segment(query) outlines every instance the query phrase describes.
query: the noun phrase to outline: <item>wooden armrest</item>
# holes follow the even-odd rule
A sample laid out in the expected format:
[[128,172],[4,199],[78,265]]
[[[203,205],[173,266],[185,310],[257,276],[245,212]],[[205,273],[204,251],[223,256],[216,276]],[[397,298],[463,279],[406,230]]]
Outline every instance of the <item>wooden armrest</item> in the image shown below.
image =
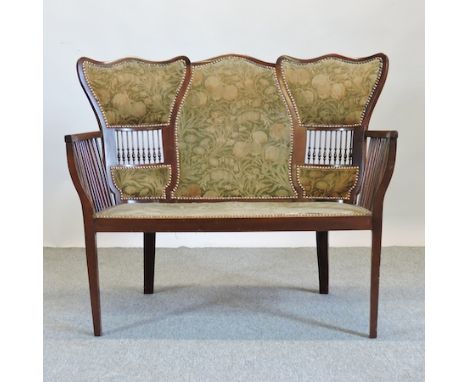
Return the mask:
[[393,131],[395,130],[389,131],[380,131],[376,130],[374,131],[366,131],[365,133],[365,137],[368,138],[398,138],[398,131]]
[[95,132],[90,132],[82,133],[67,135],[65,137],[65,142],[68,143],[85,140],[96,138],[100,138],[103,136],[102,135],[101,131],[93,131]]
[[65,136],[68,166],[70,174],[76,190],[80,198],[85,219],[91,219],[94,213],[109,207],[114,204],[112,195],[107,180],[105,165],[103,161],[101,141],[102,134],[99,130],[98,132],[93,132],[70,135]]
[[368,142],[362,182],[360,192],[358,196],[358,205],[362,206],[372,211],[377,220],[380,220],[383,208],[383,203],[386,191],[392,177],[396,158],[396,154],[398,131],[366,131],[365,136],[369,138]]

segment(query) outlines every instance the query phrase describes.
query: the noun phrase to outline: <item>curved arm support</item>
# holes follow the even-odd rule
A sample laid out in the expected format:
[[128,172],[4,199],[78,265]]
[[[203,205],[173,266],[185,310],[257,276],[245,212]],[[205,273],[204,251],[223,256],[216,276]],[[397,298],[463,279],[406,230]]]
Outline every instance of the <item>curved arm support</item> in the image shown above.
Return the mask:
[[112,194],[109,189],[105,170],[101,140],[102,137],[101,132],[92,132],[65,136],[67,155],[68,168],[76,190],[80,198],[81,203],[85,220],[92,219],[93,214],[111,206],[114,205]]
[[381,219],[385,194],[392,177],[395,163],[398,133],[397,131],[368,131],[364,134],[367,139],[367,150],[362,183],[357,204],[372,211],[375,222]]

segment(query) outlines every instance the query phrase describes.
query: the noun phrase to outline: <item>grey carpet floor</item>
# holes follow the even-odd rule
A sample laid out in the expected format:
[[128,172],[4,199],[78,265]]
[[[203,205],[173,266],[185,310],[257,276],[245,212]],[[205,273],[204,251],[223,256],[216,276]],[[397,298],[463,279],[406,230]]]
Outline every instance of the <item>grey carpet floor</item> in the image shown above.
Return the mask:
[[99,249],[103,325],[104,337],[93,338],[84,249],[44,249],[44,381],[341,381],[424,381],[424,248],[389,247],[383,250],[381,274],[379,337],[375,341],[367,338],[368,322],[370,250],[366,248],[332,248],[330,255],[330,295],[318,295],[318,277],[314,248],[284,249],[158,249],[156,258],[155,295],[142,295],[142,249]]

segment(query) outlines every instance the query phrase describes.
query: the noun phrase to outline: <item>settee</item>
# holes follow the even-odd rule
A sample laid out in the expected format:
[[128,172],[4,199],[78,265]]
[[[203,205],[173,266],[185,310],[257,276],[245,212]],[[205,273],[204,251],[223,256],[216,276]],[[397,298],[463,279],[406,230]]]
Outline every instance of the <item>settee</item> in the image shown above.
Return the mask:
[[377,321],[383,208],[384,196],[392,175],[396,156],[397,131],[368,131],[369,120],[387,76],[388,60],[384,53],[356,59],[333,54],[306,60],[281,55],[275,63],[264,62],[251,57],[229,54],[193,63],[184,55],[161,63],[129,57],[108,63],[80,57],[77,64],[79,80],[98,120],[99,131],[65,136],[68,167],[82,206],[94,335],[102,335],[98,263],[96,240],[97,232],[143,232],[144,294],[154,293],[155,232],[242,232],[265,231],[316,231],[319,293],[328,294],[328,232],[336,230],[371,230],[370,337],[377,337]]

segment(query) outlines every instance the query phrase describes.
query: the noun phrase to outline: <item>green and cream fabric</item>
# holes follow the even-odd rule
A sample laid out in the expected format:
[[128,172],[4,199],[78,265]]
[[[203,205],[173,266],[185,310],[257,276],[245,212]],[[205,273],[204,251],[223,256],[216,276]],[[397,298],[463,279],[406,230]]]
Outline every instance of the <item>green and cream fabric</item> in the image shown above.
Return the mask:
[[351,192],[357,184],[359,172],[359,167],[350,166],[346,167],[309,166],[297,166],[298,180],[304,192],[304,197],[319,199],[342,199],[347,200],[350,198]]
[[337,58],[326,58],[308,63],[295,62],[286,58],[281,61],[281,70],[289,92],[294,101],[298,117],[303,125],[321,126],[328,125],[359,125],[362,121],[368,104],[381,75],[382,69],[382,61],[379,57],[366,61],[347,61]]
[[100,211],[94,215],[98,218],[130,218],[153,219],[193,219],[216,218],[255,218],[278,217],[310,217],[333,216],[370,216],[370,211],[362,207],[345,203],[325,202],[315,202],[275,201],[263,202],[224,201],[205,203],[194,202],[178,203],[142,203],[122,204]]
[[162,64],[145,62],[135,59],[130,59],[122,62],[110,65],[97,64],[84,60],[83,67],[85,76],[94,96],[98,102],[106,120],[107,127],[120,126],[157,125],[168,124],[170,119],[175,99],[184,79],[187,64],[182,60]]
[[279,89],[274,68],[259,65],[245,59],[233,57],[227,57],[208,64],[194,66],[190,86],[187,92],[176,123],[176,130],[178,145],[179,175],[177,187],[173,193],[176,198],[289,198],[296,196],[290,180],[291,122],[286,105]]
[[148,165],[131,167],[121,166],[115,166],[111,167],[111,173],[113,182],[115,186],[120,192],[121,199],[125,200],[130,199],[159,199],[165,197],[165,191],[171,180],[171,165]]
[[[128,127],[132,128],[168,125],[163,128],[174,128],[177,162],[162,165],[116,166],[109,164],[113,182],[122,199],[164,199],[169,196],[176,199],[292,199],[300,197],[315,199],[348,199],[357,182],[359,171],[357,167],[292,166],[293,129],[292,120],[285,97],[291,98],[295,113],[301,124],[308,127],[333,126],[359,126],[362,122],[368,105],[382,73],[383,61],[381,57],[358,61],[329,57],[306,63],[284,56],[279,61],[279,70],[286,86],[287,94],[283,94],[278,82],[275,67],[237,56],[224,56],[207,63],[198,63],[191,66],[191,77],[175,120],[175,126],[170,125],[174,111],[175,101],[187,74],[187,62],[181,59],[168,63],[152,63],[137,59],[126,59],[117,63],[105,64],[86,59],[82,63],[84,78],[104,117],[106,127]],[[174,190],[166,190],[171,182],[171,166],[178,167]],[[293,177],[301,188],[296,191],[293,185]]]

